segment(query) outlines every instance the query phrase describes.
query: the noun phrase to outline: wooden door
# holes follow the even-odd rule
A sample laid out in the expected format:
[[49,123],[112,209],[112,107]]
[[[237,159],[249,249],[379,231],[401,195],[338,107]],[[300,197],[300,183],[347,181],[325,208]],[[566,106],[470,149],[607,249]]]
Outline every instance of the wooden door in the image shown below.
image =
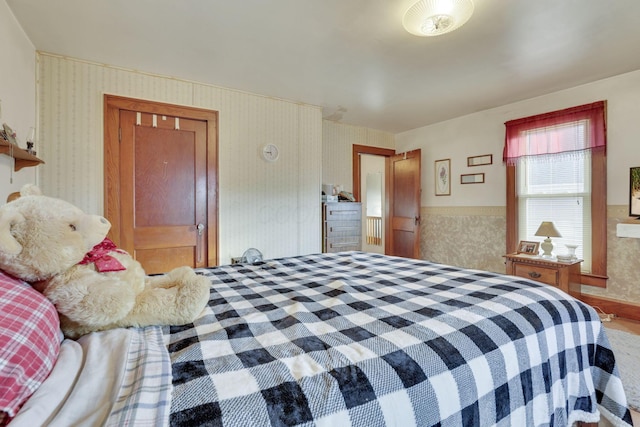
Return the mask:
[[392,255],[420,259],[420,222],[421,174],[421,149],[395,155],[388,159],[388,185],[390,189],[390,203],[389,214],[390,230],[387,248],[387,254]]
[[[182,265],[205,267],[207,256],[206,233],[206,126],[204,122],[178,118],[179,129],[174,128],[176,121],[174,117],[157,117],[155,126],[152,114],[121,110],[120,115],[122,134],[120,151],[121,157],[121,247],[132,254],[144,267],[147,273],[161,273]],[[136,117],[140,117],[140,124],[136,124]]]
[[167,108],[159,113],[125,105],[121,108],[108,109],[109,118],[106,122],[106,127],[117,126],[118,145],[105,141],[105,154],[107,165],[105,198],[107,217],[112,223],[111,237],[120,247],[128,252],[143,265],[147,274],[162,273],[179,266],[203,267],[217,264],[217,239],[217,168],[211,145],[209,123],[206,119],[185,117],[184,111]]

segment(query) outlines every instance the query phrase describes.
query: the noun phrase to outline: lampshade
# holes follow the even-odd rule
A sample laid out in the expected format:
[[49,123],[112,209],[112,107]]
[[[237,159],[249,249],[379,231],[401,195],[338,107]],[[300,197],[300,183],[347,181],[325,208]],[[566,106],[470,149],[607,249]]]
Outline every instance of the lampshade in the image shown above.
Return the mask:
[[403,20],[403,25],[409,33],[419,36],[435,36],[447,33],[458,28],[468,21],[474,10],[474,5],[472,0],[420,0],[408,9],[405,14]]
[[542,222],[535,234],[536,236],[555,237],[562,237],[561,235],[555,227],[553,223],[554,222],[547,221],[543,221],[545,222]]
[[548,221],[543,221],[534,235],[539,236],[546,236],[546,237],[540,246],[543,251],[542,257],[552,257],[553,246],[554,247],[550,237],[562,237],[552,222]]

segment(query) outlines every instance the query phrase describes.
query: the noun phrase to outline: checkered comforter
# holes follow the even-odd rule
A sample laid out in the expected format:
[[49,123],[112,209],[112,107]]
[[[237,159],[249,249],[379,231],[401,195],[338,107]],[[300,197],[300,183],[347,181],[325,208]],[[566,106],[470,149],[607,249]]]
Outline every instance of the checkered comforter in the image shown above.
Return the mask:
[[363,426],[490,426],[569,425],[576,421],[597,421],[601,412],[616,425],[632,424],[611,350],[597,314],[592,309],[552,287],[519,278],[413,260],[356,252],[283,258],[252,265],[234,265],[201,270],[213,282],[209,306],[193,326],[164,328],[172,360],[174,388],[170,424],[177,426]]

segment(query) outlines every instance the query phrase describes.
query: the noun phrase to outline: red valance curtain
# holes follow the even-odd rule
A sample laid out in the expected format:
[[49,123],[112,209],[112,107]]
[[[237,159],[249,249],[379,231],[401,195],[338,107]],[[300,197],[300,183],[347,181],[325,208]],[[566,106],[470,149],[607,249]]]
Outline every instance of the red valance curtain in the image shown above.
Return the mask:
[[594,103],[505,122],[506,130],[505,144],[503,152],[503,161],[508,164],[514,164],[522,157],[574,152],[599,149],[606,150],[606,101],[600,101]]

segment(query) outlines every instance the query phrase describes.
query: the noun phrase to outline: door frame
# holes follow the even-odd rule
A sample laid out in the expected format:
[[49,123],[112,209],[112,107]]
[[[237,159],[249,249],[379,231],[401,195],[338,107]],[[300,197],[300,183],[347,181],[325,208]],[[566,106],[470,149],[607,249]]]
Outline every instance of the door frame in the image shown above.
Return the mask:
[[218,111],[131,98],[114,95],[104,94],[104,208],[105,216],[112,224],[109,236],[117,246],[120,242],[121,225],[120,192],[121,188],[119,159],[120,153],[120,110],[124,110],[196,120],[205,121],[207,126],[207,221],[208,266],[218,265],[219,260],[218,247],[218,159]]
[[361,154],[367,154],[381,156],[385,157],[385,214],[384,226],[385,244],[385,254],[390,253],[390,239],[388,239],[388,231],[390,230],[389,215],[390,202],[391,198],[389,182],[389,158],[397,153],[392,149],[369,146],[353,144],[352,149],[352,170],[353,194],[356,200],[360,202],[361,198],[360,190],[361,184]]

